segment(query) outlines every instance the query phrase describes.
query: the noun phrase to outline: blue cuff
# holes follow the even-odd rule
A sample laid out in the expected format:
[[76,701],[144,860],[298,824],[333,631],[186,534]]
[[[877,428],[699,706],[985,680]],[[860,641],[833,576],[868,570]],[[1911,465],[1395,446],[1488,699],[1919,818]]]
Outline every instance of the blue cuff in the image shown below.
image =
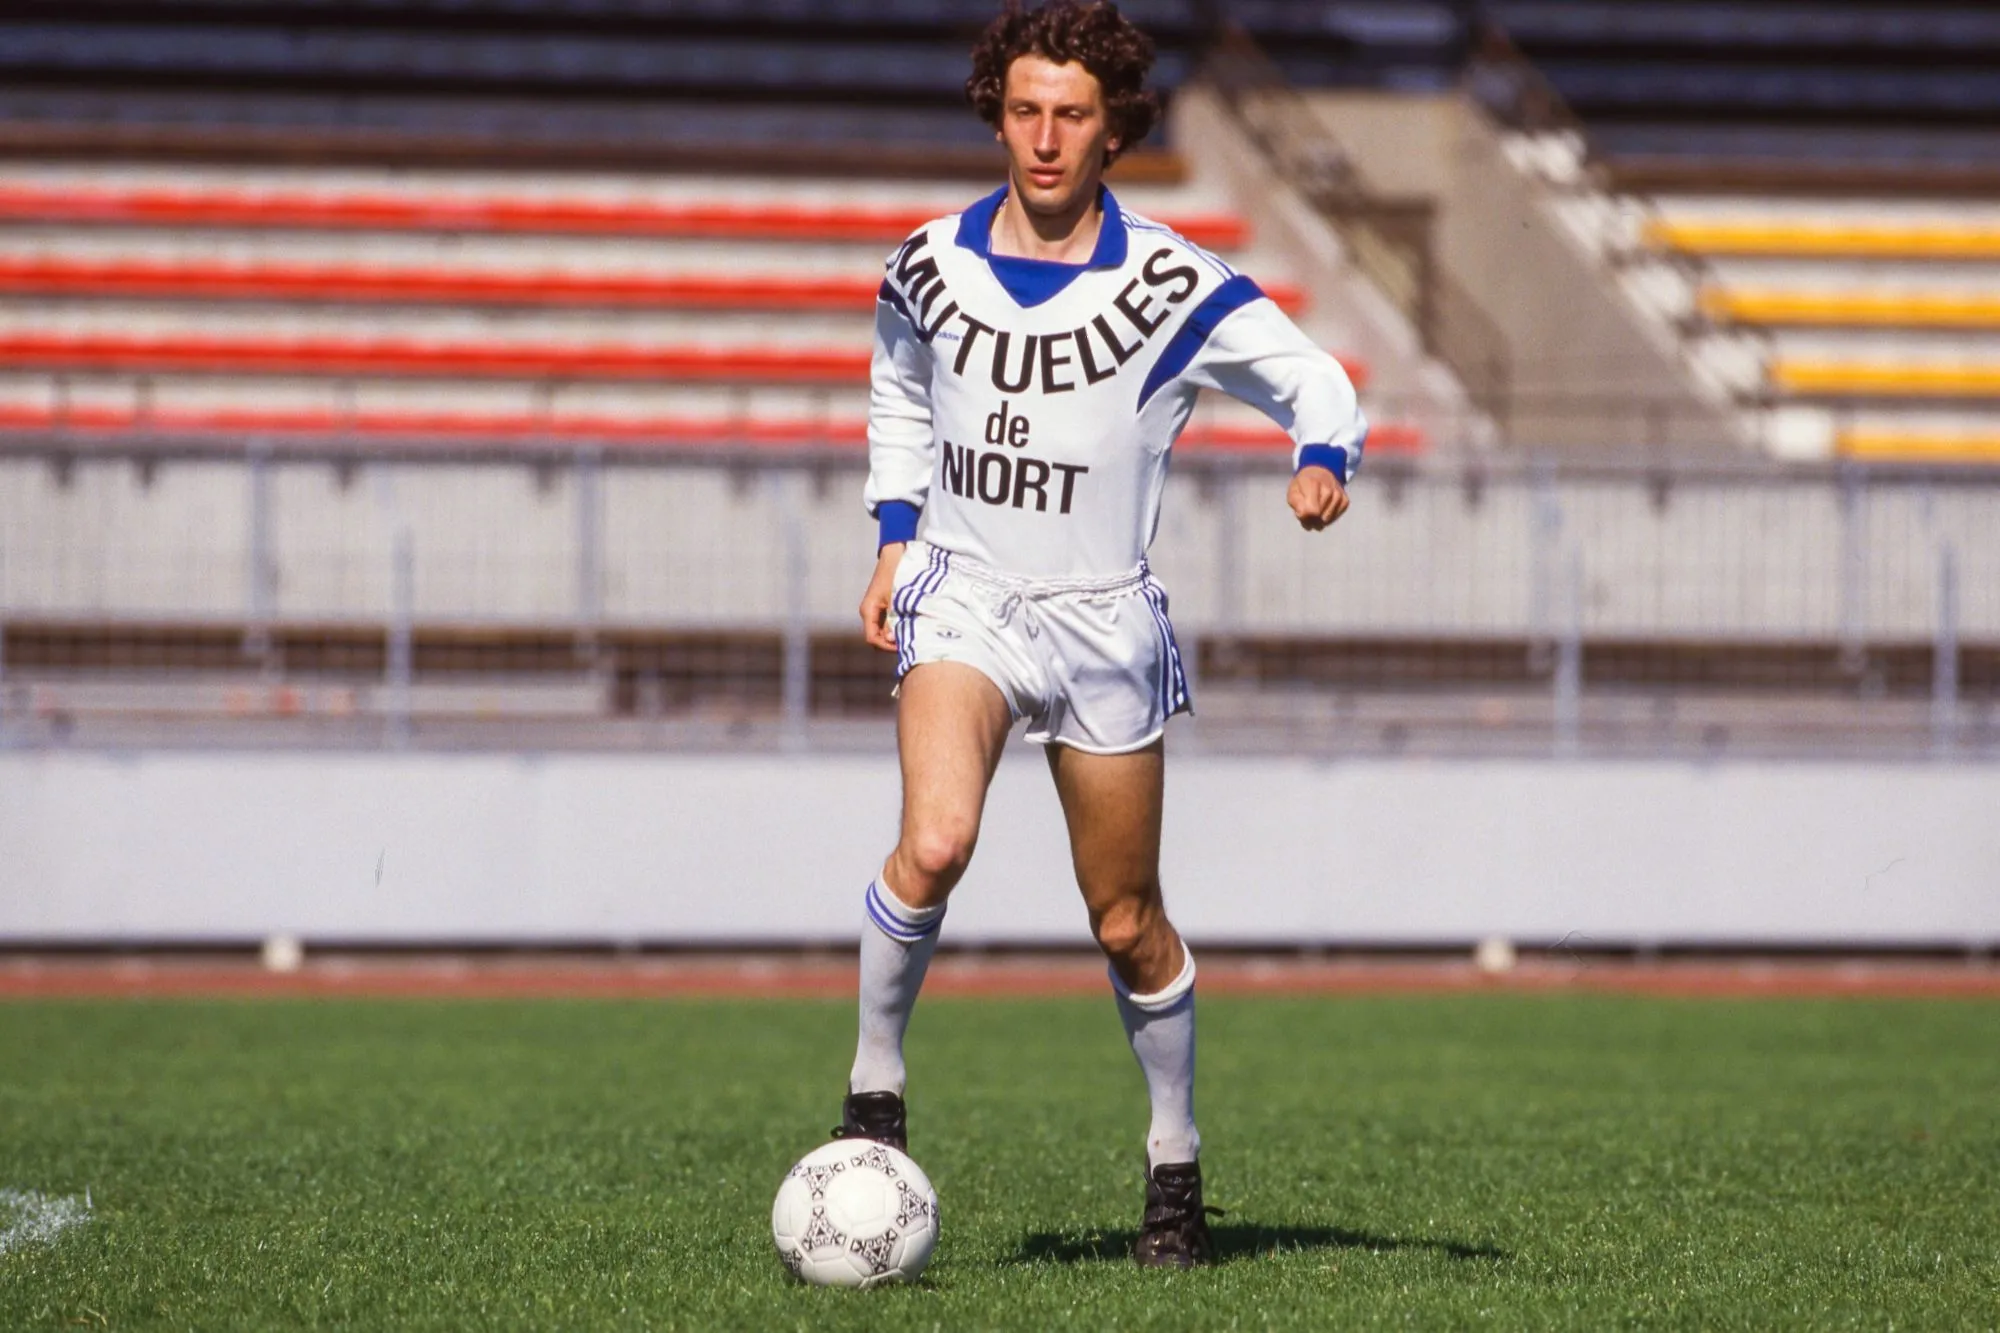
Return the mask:
[[921,511],[917,506],[908,502],[890,501],[878,504],[877,515],[879,526],[878,550],[889,544],[909,542],[915,538]]
[[1333,472],[1344,487],[1347,482],[1348,457],[1344,450],[1329,444],[1308,444],[1300,449],[1296,472],[1314,466],[1323,467]]

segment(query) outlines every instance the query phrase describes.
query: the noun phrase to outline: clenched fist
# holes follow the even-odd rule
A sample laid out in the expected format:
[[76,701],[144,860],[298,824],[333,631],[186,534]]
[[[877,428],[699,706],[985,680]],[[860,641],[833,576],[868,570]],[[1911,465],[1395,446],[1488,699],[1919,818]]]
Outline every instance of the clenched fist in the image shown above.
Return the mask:
[[1287,491],[1287,500],[1301,527],[1309,531],[1321,530],[1337,520],[1348,508],[1349,500],[1344,487],[1332,471],[1324,467],[1310,466],[1300,470],[1293,478]]

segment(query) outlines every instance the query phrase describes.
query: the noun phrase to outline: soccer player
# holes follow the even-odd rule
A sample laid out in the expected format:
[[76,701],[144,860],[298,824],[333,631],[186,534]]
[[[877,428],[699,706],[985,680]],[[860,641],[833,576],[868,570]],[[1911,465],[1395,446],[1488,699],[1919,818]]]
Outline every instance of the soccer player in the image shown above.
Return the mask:
[[1346,374],[1245,277],[1162,225],[1124,210],[1099,181],[1106,166],[1149,131],[1159,103],[1143,86],[1153,46],[1112,4],[1054,0],[1026,13],[1010,6],[977,41],[967,96],[1007,150],[1007,184],[966,209],[922,226],[890,256],[877,303],[865,503],[879,524],[879,560],[859,608],[867,641],[899,655],[898,731],[903,790],[900,839],[866,893],[860,971],[860,1036],[838,1134],[907,1145],[903,1037],[952,891],[973,855],[987,789],[1014,722],[1045,749],[1068,829],[1076,876],[1151,1103],[1140,1264],[1186,1267],[1210,1261],[1193,1107],[1195,962],[1165,912],[1159,875],[1165,721],[1190,703],[1165,595],[1143,558],[1155,531],[1170,450],[1204,387],[1257,405],[1293,437],[1295,467],[1285,499],[1302,528],[1318,531],[1341,516],[1367,429]]

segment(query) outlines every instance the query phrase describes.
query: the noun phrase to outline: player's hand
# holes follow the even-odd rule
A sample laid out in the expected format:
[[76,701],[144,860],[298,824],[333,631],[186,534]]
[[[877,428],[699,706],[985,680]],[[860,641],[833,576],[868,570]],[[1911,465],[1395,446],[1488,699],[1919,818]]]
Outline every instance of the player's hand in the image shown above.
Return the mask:
[[1343,485],[1329,468],[1310,466],[1300,470],[1293,478],[1287,491],[1287,500],[1301,527],[1308,531],[1319,531],[1335,521],[1348,509],[1349,500]]
[[893,632],[887,622],[894,590],[895,573],[906,544],[899,542],[881,546],[876,567],[860,605],[864,639],[868,644],[884,651],[895,652],[897,647]]

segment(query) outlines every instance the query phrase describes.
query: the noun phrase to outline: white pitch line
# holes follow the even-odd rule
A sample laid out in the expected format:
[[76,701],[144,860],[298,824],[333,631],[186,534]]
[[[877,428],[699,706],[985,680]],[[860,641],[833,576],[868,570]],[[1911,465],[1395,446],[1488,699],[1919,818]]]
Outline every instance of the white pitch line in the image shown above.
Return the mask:
[[92,1213],[89,1196],[52,1196],[37,1192],[0,1188],[0,1220],[8,1224],[0,1230],[0,1257],[24,1245],[52,1243],[63,1231],[86,1222]]

